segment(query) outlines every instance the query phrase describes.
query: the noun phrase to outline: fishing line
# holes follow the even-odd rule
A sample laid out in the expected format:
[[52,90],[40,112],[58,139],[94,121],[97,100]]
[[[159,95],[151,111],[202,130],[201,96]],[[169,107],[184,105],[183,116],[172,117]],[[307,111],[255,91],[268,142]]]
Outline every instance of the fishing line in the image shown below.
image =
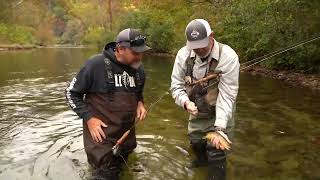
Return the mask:
[[[301,46],[303,45],[314,41],[320,39],[320,35],[315,37],[314,37],[304,41],[297,43],[293,45],[274,52],[268,54],[254,59],[241,64],[241,66],[243,66],[247,64],[250,64],[244,67],[240,68],[240,71],[242,71],[248,68],[260,63],[269,59],[275,56],[283,53]],[[219,83],[219,81],[217,81],[205,87],[204,89],[206,89]],[[253,63],[251,64],[249,63]]]
[[307,40],[299,42],[295,44],[279,50],[273,52],[262,56],[246,62],[242,63],[242,66],[244,66],[251,63],[252,62],[254,62],[264,58],[269,58],[274,56],[285,52],[300,46],[311,42],[316,40],[320,38],[320,36],[316,36],[316,37],[311,38]]

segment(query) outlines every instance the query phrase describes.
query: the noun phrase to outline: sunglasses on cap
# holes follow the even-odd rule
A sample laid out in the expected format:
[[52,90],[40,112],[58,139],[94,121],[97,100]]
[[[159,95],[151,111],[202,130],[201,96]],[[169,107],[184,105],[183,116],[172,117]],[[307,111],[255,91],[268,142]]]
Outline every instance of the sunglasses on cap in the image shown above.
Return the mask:
[[131,47],[141,46],[145,44],[146,40],[146,37],[140,35],[134,38],[136,39],[133,40],[121,41],[124,42],[129,42]]

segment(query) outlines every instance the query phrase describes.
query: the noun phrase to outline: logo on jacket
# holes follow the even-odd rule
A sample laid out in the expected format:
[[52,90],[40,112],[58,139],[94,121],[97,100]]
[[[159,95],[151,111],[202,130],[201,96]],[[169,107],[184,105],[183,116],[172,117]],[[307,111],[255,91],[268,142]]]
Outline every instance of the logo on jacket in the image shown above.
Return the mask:
[[115,82],[115,86],[118,87],[122,87],[124,86],[125,88],[132,87],[136,87],[134,79],[134,77],[129,75],[125,70],[122,74],[114,74]]

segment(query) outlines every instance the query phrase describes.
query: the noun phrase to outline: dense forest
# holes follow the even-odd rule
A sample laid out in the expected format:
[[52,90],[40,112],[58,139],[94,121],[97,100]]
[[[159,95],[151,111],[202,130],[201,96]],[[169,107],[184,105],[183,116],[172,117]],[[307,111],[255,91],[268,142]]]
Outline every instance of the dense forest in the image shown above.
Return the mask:
[[[42,45],[60,44],[101,46],[108,41],[112,41],[119,30],[129,27],[138,28],[147,34],[149,44],[155,52],[176,53],[179,48],[185,44],[184,29],[188,22],[195,18],[202,18],[209,21],[215,34],[217,40],[232,46],[238,53],[242,62],[252,59],[319,35],[320,31],[320,0],[191,0],[163,0],[159,1],[149,0],[42,0],[0,0],[0,44],[29,44]],[[264,63],[266,67],[278,69],[289,69],[307,73],[320,73],[320,51],[319,40],[284,53]]]

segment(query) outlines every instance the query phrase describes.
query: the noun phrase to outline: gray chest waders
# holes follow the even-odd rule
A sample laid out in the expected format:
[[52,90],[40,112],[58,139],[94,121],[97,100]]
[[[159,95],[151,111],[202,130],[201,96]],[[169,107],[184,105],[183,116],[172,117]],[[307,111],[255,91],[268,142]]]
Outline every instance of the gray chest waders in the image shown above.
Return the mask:
[[[205,77],[199,80],[194,80],[193,75],[193,69],[195,58],[188,56],[187,63],[187,70],[185,79],[186,83],[186,88],[189,99],[195,103],[198,108],[198,114],[195,118],[190,120],[188,126],[189,136],[192,148],[195,155],[197,159],[191,165],[195,167],[204,165],[208,167],[208,180],[226,180],[226,154],[224,151],[216,149],[213,145],[202,138],[210,128],[213,128],[211,117],[215,117],[215,107],[218,94],[219,72],[215,71],[219,61],[220,60],[211,59],[208,64],[207,73],[206,71]],[[218,43],[219,47],[219,58],[221,58],[221,54],[223,45],[224,44]]]
[[[215,107],[218,94],[218,87],[217,87],[219,81],[219,75],[214,78],[207,81],[202,82],[194,84],[195,80],[193,76],[193,70],[195,62],[196,57],[191,57],[191,52],[187,60],[187,67],[185,79],[186,85],[186,89],[189,99],[194,102],[198,109],[198,113],[197,117],[200,118],[204,117],[202,118],[214,117],[215,115]],[[217,64],[218,66],[218,61],[214,59],[210,59],[208,63],[208,66],[207,71],[204,78],[209,76],[210,75],[214,74],[218,74],[220,73],[216,71]],[[219,57],[220,59],[221,55],[223,44],[219,43],[218,42],[219,48]],[[209,86],[214,83],[216,83],[217,85]]]

